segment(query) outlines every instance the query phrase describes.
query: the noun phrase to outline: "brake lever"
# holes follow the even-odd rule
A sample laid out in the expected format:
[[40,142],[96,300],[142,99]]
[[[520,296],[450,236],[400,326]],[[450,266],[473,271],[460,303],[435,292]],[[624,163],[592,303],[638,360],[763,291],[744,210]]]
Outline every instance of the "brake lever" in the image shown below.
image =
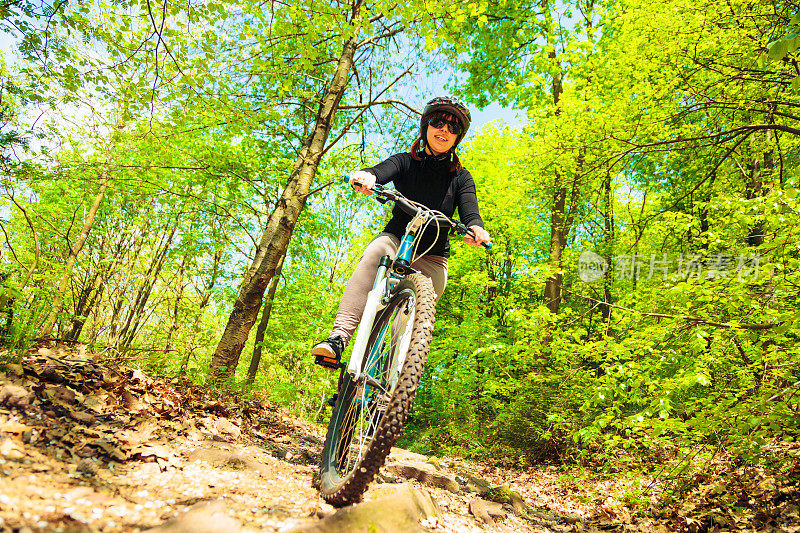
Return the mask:
[[[463,223],[459,221],[455,221],[455,225],[458,231],[463,232],[460,234],[465,234],[474,237],[474,232],[463,224]],[[493,242],[484,242],[480,244],[487,250],[491,250],[493,246]]]

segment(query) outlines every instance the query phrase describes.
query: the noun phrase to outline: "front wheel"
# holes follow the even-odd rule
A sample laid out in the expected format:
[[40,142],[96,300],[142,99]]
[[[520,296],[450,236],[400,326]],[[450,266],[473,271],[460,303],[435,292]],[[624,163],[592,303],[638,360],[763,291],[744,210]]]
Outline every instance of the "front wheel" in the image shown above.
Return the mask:
[[364,378],[356,382],[345,372],[340,382],[337,399],[329,425],[323,452],[319,483],[321,493],[324,499],[334,506],[343,506],[360,501],[369,484],[384,462],[401,431],[416,392],[427,358],[435,318],[435,295],[430,279],[417,273],[403,278],[395,288],[386,307],[379,311],[372,325],[364,357]]

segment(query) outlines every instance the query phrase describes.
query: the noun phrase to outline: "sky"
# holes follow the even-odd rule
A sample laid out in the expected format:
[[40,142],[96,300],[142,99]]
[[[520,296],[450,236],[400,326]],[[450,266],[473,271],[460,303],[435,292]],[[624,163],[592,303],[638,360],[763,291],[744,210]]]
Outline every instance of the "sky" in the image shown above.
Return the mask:
[[502,120],[506,125],[520,130],[525,123],[525,112],[509,108],[505,108],[496,103],[492,103],[486,108],[482,110],[475,108],[471,109],[472,121],[472,126],[467,138],[478,133],[483,126],[495,121]]
[[[454,73],[454,70],[442,70],[438,75],[426,74],[418,75],[414,81],[415,89],[408,88],[408,94],[402,94],[404,99],[420,110],[424,107],[425,102],[436,96],[453,94],[453,79],[466,79],[469,75],[465,73]],[[465,138],[467,140],[479,133],[485,125],[498,120],[502,120],[506,126],[521,129],[526,121],[526,115],[524,111],[503,107],[494,102],[482,110],[473,105],[469,105],[472,121],[470,128]]]

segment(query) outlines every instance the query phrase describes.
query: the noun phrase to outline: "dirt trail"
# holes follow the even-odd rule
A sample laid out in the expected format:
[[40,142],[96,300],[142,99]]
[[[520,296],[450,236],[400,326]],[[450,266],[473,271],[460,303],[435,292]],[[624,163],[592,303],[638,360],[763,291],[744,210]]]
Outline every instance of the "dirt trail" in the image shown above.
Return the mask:
[[[445,532],[644,531],[664,531],[663,526],[635,520],[611,494],[621,492],[619,482],[599,499],[552,468],[521,471],[507,470],[452,458],[431,458],[396,449],[366,495],[364,503],[339,511],[323,502],[313,485],[324,430],[289,417],[271,402],[219,396],[184,382],[151,379],[138,370],[104,365],[77,354],[55,354],[43,349],[20,365],[0,366],[0,531],[116,532],[121,531],[214,532],[440,531]],[[603,495],[602,482],[590,490]]]

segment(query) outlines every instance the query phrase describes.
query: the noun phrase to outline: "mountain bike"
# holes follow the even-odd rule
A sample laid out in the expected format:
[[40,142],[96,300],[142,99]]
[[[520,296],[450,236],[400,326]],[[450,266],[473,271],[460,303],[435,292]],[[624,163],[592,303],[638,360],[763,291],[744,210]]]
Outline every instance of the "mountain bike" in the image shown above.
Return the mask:
[[[416,393],[428,354],[435,317],[435,293],[430,279],[411,267],[413,259],[426,254],[427,250],[418,253],[419,237],[432,225],[438,231],[453,231],[462,235],[472,235],[472,231],[459,222],[406,198],[398,191],[376,184],[372,191],[376,200],[382,203],[393,202],[413,217],[406,229],[395,257],[385,256],[380,259],[378,270],[360,322],[349,361],[341,368],[333,410],[326,435],[319,475],[319,489],[324,499],[334,506],[343,506],[360,501],[369,484],[384,462],[401,431]],[[491,249],[491,243],[485,243],[484,248]]]

